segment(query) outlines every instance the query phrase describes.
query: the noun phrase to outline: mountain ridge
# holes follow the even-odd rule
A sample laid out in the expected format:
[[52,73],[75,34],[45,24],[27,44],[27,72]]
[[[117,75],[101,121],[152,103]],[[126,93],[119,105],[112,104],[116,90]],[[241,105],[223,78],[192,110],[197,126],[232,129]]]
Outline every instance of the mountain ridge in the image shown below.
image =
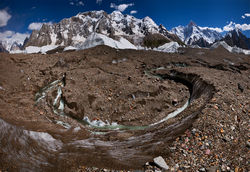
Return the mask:
[[164,36],[169,42],[172,41],[181,42],[181,40],[176,36],[167,31],[167,29],[161,25],[158,26],[150,17],[146,17],[142,19],[138,19],[133,16],[127,15],[123,15],[120,11],[115,11],[109,14],[101,10],[102,11],[92,11],[81,13],[79,13],[75,16],[61,20],[60,22],[52,25],[44,24],[39,31],[33,31],[29,39],[23,47],[32,46],[57,45],[66,46],[77,46],[85,41],[93,32],[107,36],[115,40],[119,40],[120,36],[126,39],[136,46],[144,46],[143,38],[150,34],[160,34]]

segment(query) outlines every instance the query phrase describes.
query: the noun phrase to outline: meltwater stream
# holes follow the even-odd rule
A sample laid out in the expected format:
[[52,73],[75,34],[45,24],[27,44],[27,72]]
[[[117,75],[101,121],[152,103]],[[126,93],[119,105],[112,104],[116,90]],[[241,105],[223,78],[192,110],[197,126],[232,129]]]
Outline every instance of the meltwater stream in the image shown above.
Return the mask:
[[[152,161],[153,158],[160,155],[169,155],[168,144],[180,134],[190,127],[200,112],[211,98],[215,88],[202,80],[199,76],[192,74],[185,74],[176,72],[172,75],[162,75],[162,79],[171,77],[188,84],[190,91],[190,100],[184,106],[169,114],[163,119],[148,126],[125,126],[117,124],[99,121],[91,121],[86,118],[79,122],[86,125],[79,130],[70,130],[71,125],[58,120],[56,124],[63,125],[66,129],[53,133],[30,131],[24,129],[10,124],[0,118],[0,157],[1,163],[9,164],[10,170],[18,169],[18,171],[69,171],[82,165],[117,169],[141,169],[146,162]],[[57,88],[57,94],[53,103],[54,111],[55,115],[64,116],[68,115],[63,113],[64,103],[61,99],[63,83],[60,79],[48,85],[36,94],[36,103],[44,99],[49,91],[54,88]],[[91,128],[103,129],[110,131],[100,135],[90,133]],[[205,97],[198,102],[201,104],[198,108],[192,107],[192,103],[201,96]],[[175,117],[179,114],[182,114],[183,118],[170,123],[166,122],[171,118]],[[83,132],[83,136],[76,135]],[[192,108],[189,108],[189,103]]]

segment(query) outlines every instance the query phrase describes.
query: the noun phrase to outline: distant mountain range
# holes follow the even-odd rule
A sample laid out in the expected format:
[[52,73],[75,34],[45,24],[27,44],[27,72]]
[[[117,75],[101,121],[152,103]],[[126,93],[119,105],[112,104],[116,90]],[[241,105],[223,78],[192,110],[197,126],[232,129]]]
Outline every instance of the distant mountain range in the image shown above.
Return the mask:
[[191,21],[187,26],[180,26],[176,27],[171,30],[172,33],[177,35],[185,44],[190,45],[197,45],[201,47],[207,47],[213,43],[223,38],[221,34],[218,32],[214,30],[208,28],[204,28],[196,25],[195,23]]
[[197,26],[194,22],[191,21],[187,26],[180,26],[176,27],[171,30],[171,33],[175,34],[187,45],[197,45],[200,47],[209,47],[214,43],[218,41],[223,41],[229,45],[229,46],[233,47],[235,46],[244,49],[250,49],[250,39],[245,36],[240,30],[236,29],[233,30],[228,32],[224,37],[220,33],[215,30],[204,27]]
[[180,45],[196,46],[203,47],[209,47],[216,42],[223,41],[227,44],[232,47],[236,46],[245,49],[250,49],[250,40],[238,30],[234,30],[227,33],[224,37],[214,29],[209,29],[211,28],[197,26],[194,22],[190,22],[188,25],[175,27],[169,31],[162,25],[157,25],[149,16],[142,19],[138,19],[129,15],[123,15],[120,11],[115,11],[109,14],[103,11],[91,11],[89,12],[80,13],[73,17],[61,20],[59,23],[51,24],[44,24],[40,30],[34,30],[31,34],[29,38],[25,40],[22,45],[14,40],[6,42],[0,40],[0,52],[15,51],[27,48],[28,47],[41,47],[45,46],[54,48],[58,46],[67,47],[73,47],[77,49],[83,49],[92,47],[98,45],[106,45],[117,48],[124,48],[137,49],[148,47],[146,48],[168,47],[168,45],[163,46],[165,43],[176,42]]

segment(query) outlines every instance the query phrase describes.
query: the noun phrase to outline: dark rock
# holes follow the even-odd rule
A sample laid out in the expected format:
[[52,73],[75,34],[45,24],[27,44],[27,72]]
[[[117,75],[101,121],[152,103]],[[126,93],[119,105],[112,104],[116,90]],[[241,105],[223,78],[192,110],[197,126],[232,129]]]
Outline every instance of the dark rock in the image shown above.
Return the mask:
[[244,90],[243,86],[239,83],[238,84],[238,88],[242,93]]

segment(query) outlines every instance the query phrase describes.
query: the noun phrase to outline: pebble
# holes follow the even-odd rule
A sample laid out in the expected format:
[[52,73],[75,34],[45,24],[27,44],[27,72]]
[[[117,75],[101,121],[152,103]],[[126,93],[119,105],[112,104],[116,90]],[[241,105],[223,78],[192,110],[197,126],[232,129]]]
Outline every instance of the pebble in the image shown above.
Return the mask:
[[164,159],[160,156],[158,157],[157,157],[153,159],[154,163],[158,165],[160,167],[166,170],[170,169],[169,168],[169,167],[166,163]]
[[185,165],[184,168],[186,168],[186,169],[191,167],[192,166]]
[[214,107],[217,111],[219,109],[217,105],[214,105]]
[[207,170],[205,168],[201,168],[200,170],[199,168],[199,171],[204,172]]
[[211,153],[210,149],[207,149],[205,152],[206,155],[209,155]]
[[220,130],[221,133],[224,133],[224,129],[222,127]]

